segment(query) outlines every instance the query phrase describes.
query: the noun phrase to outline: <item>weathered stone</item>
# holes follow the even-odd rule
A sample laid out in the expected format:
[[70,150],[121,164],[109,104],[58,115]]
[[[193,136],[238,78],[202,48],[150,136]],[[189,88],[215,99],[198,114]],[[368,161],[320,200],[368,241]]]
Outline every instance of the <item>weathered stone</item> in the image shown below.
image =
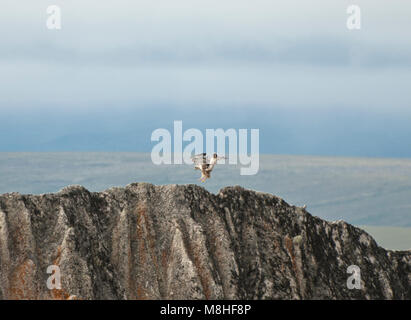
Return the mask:
[[[70,186],[55,194],[34,195],[6,194],[0,196],[0,298],[5,299],[271,299],[411,299],[411,251],[388,251],[378,246],[367,233],[342,221],[328,222],[312,216],[302,208],[292,206],[276,196],[235,187],[227,187],[215,195],[195,185],[178,185],[156,186],[145,183],[135,183],[122,188],[113,188],[96,194],[78,186]],[[362,289],[347,289],[347,267],[351,265],[357,265],[361,271]],[[60,266],[62,288],[50,290],[45,286],[49,275],[46,271],[49,265]]]

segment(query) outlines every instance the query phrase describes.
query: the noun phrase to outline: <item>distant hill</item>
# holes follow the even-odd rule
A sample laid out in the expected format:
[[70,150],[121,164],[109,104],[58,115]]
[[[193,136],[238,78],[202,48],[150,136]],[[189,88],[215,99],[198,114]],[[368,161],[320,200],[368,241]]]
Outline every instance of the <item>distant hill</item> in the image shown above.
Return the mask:
[[411,228],[394,227],[374,226],[361,226],[363,229],[374,237],[379,245],[387,249],[396,250],[411,250]]
[[156,184],[200,184],[210,191],[215,193],[228,185],[241,185],[250,189],[276,194],[299,206],[307,205],[309,212],[326,220],[343,220],[358,226],[384,226],[411,227],[411,159],[386,159],[269,155],[261,155],[258,174],[251,176],[241,176],[239,166],[219,164],[214,170],[212,178],[202,185],[198,180],[199,176],[190,165],[154,165],[148,153],[96,153],[85,152],[71,153],[67,152],[51,153],[0,153],[0,193],[10,192],[31,193],[37,194],[57,191],[67,185],[80,184],[92,191],[100,191],[113,186],[122,186],[134,181],[144,181]]

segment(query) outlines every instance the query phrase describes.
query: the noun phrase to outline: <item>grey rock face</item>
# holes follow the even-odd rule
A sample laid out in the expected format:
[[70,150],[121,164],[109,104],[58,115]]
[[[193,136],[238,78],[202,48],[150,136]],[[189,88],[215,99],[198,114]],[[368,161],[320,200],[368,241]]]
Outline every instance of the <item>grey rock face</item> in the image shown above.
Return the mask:
[[[70,186],[55,194],[35,195],[5,194],[0,196],[0,299],[240,299],[411,299],[411,251],[388,251],[378,246],[367,233],[344,222],[327,222],[312,216],[302,208],[291,206],[278,197],[237,187],[227,187],[215,195],[195,185],[179,186],[175,185],[159,186],[143,183],[135,183],[122,188],[114,188],[94,194],[79,186]],[[46,283],[50,276],[46,269],[52,264],[60,267],[62,289],[48,289]],[[361,289],[347,289],[347,280],[350,276],[346,269],[351,265],[359,266],[361,273]]]

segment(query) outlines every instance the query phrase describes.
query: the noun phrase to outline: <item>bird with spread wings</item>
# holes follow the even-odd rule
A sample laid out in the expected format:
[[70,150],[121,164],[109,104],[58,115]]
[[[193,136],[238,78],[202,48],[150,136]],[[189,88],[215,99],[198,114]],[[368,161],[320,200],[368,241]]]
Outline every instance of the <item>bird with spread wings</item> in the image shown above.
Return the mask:
[[215,152],[212,157],[207,157],[207,153],[203,153],[195,155],[191,158],[195,165],[194,169],[196,170],[200,170],[201,172],[200,182],[205,182],[210,176],[211,172],[213,169],[218,160],[225,159],[225,157],[219,157]]

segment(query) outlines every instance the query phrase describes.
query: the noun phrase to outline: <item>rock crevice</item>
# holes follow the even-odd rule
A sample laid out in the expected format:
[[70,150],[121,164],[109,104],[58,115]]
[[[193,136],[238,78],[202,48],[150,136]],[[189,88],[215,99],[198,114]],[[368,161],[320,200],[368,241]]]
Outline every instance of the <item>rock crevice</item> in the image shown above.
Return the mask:
[[[55,194],[25,195],[14,193],[0,195],[0,299],[322,299],[411,299],[411,251],[391,251],[381,248],[366,232],[342,221],[328,222],[313,216],[304,209],[290,205],[276,196],[235,187],[226,187],[215,195],[196,185],[176,185],[156,186],[145,183],[135,183],[122,188],[114,188],[101,192],[91,192],[80,186],[70,186]],[[48,277],[47,268],[51,265],[59,266],[61,275],[61,289],[50,289],[46,286]],[[360,267],[361,289],[347,289],[347,268],[352,265]]]

